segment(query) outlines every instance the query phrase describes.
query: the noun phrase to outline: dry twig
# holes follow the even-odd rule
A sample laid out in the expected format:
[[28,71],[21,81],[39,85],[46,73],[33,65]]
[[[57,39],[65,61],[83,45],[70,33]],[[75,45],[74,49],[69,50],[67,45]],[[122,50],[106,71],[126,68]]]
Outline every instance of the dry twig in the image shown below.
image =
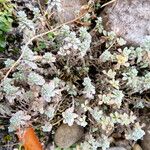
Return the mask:
[[116,2],[116,0],[112,0],[102,5],[101,8],[102,8],[114,2]]

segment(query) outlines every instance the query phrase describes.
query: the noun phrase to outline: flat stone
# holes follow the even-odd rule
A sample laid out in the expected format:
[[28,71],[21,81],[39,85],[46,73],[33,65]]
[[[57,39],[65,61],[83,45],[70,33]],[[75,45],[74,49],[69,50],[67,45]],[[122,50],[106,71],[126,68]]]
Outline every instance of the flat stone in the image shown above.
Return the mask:
[[84,134],[84,131],[82,127],[75,124],[71,126],[69,126],[66,124],[62,124],[57,130],[55,134],[54,140],[56,145],[60,147],[61,148],[68,148],[72,145],[74,144],[81,139]]
[[104,25],[106,29],[106,30],[110,30],[114,31],[117,35],[123,37],[129,44],[136,45],[144,45],[142,44],[146,41],[144,40],[150,40],[150,0],[116,0],[113,4],[106,6],[104,10],[101,15],[102,15],[104,21]]

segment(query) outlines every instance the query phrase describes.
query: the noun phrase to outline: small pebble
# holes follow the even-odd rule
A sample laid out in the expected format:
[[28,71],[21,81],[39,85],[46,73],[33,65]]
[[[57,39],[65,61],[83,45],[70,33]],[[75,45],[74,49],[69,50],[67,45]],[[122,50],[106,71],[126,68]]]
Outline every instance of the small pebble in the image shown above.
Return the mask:
[[68,148],[72,145],[74,144],[81,139],[84,134],[84,131],[82,127],[75,124],[71,126],[69,126],[66,124],[62,124],[57,130],[55,134],[54,140],[56,145],[60,147],[61,148]]

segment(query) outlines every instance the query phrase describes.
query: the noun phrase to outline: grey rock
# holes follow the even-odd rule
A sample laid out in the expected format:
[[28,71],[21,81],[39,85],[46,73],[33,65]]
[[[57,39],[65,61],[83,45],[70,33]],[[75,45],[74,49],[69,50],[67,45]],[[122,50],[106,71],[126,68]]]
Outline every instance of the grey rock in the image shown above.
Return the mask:
[[116,0],[113,4],[106,6],[106,7],[102,13],[101,15],[102,15],[104,22],[104,23],[106,30],[110,30],[114,31],[117,35],[123,37],[129,44],[136,45],[144,45],[142,44],[146,41],[144,40],[150,40],[150,0]]
[[69,126],[66,124],[62,124],[57,130],[55,134],[54,140],[57,146],[59,146],[61,148],[68,148],[72,145],[74,144],[81,139],[84,133],[83,129],[82,127],[75,124],[71,126]]
[[77,15],[77,11],[79,11],[83,5],[85,5],[87,2],[87,0],[62,0],[61,3],[62,7],[62,11],[57,13],[57,18],[55,15],[56,20],[62,22],[66,22],[74,19]]
[[127,150],[123,147],[112,147],[108,149],[106,150]]

